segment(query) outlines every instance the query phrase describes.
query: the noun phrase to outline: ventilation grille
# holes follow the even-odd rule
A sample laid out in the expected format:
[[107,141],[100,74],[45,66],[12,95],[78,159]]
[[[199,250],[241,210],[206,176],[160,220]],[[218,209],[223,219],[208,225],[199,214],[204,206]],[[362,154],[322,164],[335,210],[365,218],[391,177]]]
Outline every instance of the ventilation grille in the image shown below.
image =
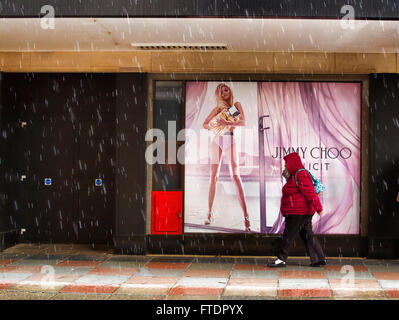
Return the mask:
[[190,44],[184,43],[154,44],[150,44],[152,43],[144,44],[137,44],[133,43],[131,44],[135,49],[140,50],[188,50],[186,51],[197,50],[203,51],[212,50],[227,50],[227,45],[225,44]]

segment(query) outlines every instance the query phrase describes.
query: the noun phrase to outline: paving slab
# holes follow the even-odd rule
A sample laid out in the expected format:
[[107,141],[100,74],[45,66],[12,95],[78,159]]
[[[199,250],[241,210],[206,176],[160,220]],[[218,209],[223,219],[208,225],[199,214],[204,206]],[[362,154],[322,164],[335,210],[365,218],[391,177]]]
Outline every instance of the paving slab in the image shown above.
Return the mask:
[[221,278],[223,277],[227,278],[230,276],[231,270],[210,269],[188,269],[190,270],[186,270],[182,276],[185,277],[194,277],[213,278]]
[[399,272],[373,272],[372,275],[378,280],[399,280]]
[[131,277],[123,284],[121,285],[126,286],[134,284],[134,285],[138,284],[143,285],[158,285],[171,286],[175,284],[179,279],[178,277],[146,277],[136,276],[136,275]]
[[178,286],[170,289],[170,290],[167,295],[192,296],[199,295],[209,296],[214,295],[221,295],[223,292],[223,288],[213,287],[192,287],[182,286]]
[[0,273],[0,283],[15,283],[21,281],[30,277],[34,273]]
[[167,295],[170,290],[170,286],[166,286],[158,285],[159,286],[151,285],[133,285],[125,286],[125,285],[120,287],[113,293],[117,295],[126,294],[134,296],[163,295],[163,296]]
[[90,255],[80,254],[76,254],[74,255],[70,255],[68,258],[69,261],[99,261],[101,262],[107,260],[108,257],[105,255]]
[[74,284],[74,283],[67,286],[66,286],[60,290],[60,293],[74,293],[95,294],[110,294],[114,292],[118,287],[117,285],[109,285],[89,284],[91,285],[85,284]]
[[329,283],[327,279],[305,279],[301,278],[303,279],[280,279],[278,280],[280,289],[328,289],[330,288]]
[[62,261],[63,260],[48,260],[30,259],[21,259],[17,261],[7,265],[10,266],[46,266],[50,265],[51,266],[56,264]]
[[82,275],[86,274],[91,270],[95,268],[93,267],[63,267],[53,266],[54,269],[56,274],[63,274],[78,275]]
[[381,289],[373,288],[340,288],[338,289],[332,289],[333,295],[335,299],[345,298],[349,298],[352,300],[358,298],[362,298],[362,299],[366,298],[375,299],[377,300],[381,298],[385,298],[387,295],[385,291]]
[[182,277],[167,294],[172,295],[221,295],[225,286],[226,286],[228,279],[226,278],[202,278],[186,277]]
[[236,262],[236,258],[230,258],[212,257],[195,257],[192,262],[195,263],[213,263],[215,264],[234,263]]
[[185,270],[181,269],[153,269],[141,268],[136,274],[135,272],[135,276],[157,277],[180,277],[184,275]]
[[332,271],[341,272],[344,274],[348,272],[348,271],[361,272],[369,272],[369,270],[366,266],[362,265],[326,265],[328,266],[323,266],[320,268],[324,271]]
[[163,295],[141,295],[121,294],[117,294],[113,293],[108,299],[109,300],[165,300],[167,296]]
[[178,281],[178,278],[172,277],[138,277],[134,276],[120,286],[114,293],[117,294],[143,295],[166,295],[169,291],[172,286]]
[[72,255],[64,254],[46,254],[41,253],[36,255],[27,256],[24,260],[53,260],[62,261],[67,259]]
[[151,261],[145,264],[145,268],[148,269],[174,269],[185,270],[189,267],[191,263],[179,262],[152,262],[152,259]]
[[392,289],[399,290],[399,280],[378,280],[378,282],[383,289]]
[[106,275],[110,276],[114,275],[131,276],[138,272],[139,269],[137,268],[112,268],[96,267],[88,272],[88,274]]
[[332,293],[330,289],[329,288],[325,288],[311,289],[310,288],[304,289],[305,288],[297,289],[291,288],[288,288],[284,289],[278,289],[278,297],[281,299],[291,299],[313,299],[317,298],[322,299],[329,299],[332,297]]
[[234,261],[234,263],[238,264],[242,264],[261,265],[267,265],[267,263],[269,263],[273,261],[273,259],[269,258],[235,258]]
[[[329,265],[360,265],[358,266],[364,265],[365,259],[361,258],[357,259],[343,258],[328,258],[328,257],[326,258],[328,266]],[[309,262],[310,264],[310,261]]]
[[53,265],[55,267],[69,267],[73,268],[82,267],[93,267],[91,268],[97,267],[100,263],[101,265],[101,261],[97,261],[79,260],[64,260],[66,261],[59,262]]
[[55,294],[56,293],[34,292],[13,291],[4,290],[6,291],[0,291],[0,300],[48,300],[52,298]]
[[77,279],[73,284],[80,285],[119,285],[126,281],[130,278],[130,276],[122,275],[116,275],[108,276],[93,274],[86,274]]
[[399,266],[399,260],[394,260],[376,259],[366,259],[364,260],[363,261],[364,265],[368,266],[375,265],[375,266],[384,265]]
[[346,297],[339,297],[337,296],[333,297],[333,300],[346,300],[355,301],[359,300],[363,301],[374,300],[372,301],[381,300],[391,300],[393,299],[388,297],[390,296],[385,295],[381,295],[377,297],[364,296],[356,297],[358,296]]
[[260,279],[243,278],[239,279],[230,279],[223,293],[223,296],[263,296],[274,297],[277,295],[278,281],[277,279]]
[[27,256],[35,255],[38,254],[43,253],[43,250],[35,248],[16,248],[18,249],[13,249],[7,250],[6,254],[7,253],[8,253],[12,254],[14,253],[21,254]]
[[377,280],[353,280],[355,281],[349,280],[345,281],[334,279],[330,279],[329,281],[334,297],[338,298],[341,297],[377,297],[375,298],[381,297],[385,297],[386,293],[379,284]]
[[278,271],[270,270],[260,271],[262,270],[252,270],[254,271],[248,270],[233,270],[231,273],[230,277],[231,279],[238,278],[249,278],[270,279],[278,279],[279,272]]
[[138,262],[136,263],[147,262],[154,258],[153,257],[145,256],[138,256],[120,255],[111,255],[107,260],[107,261],[120,262]]
[[42,270],[42,266],[27,266],[23,265],[19,266],[13,266],[5,265],[7,266],[2,266],[0,269],[0,274],[3,273],[38,273]]
[[98,267],[109,268],[140,268],[144,266],[147,262],[145,261],[120,261],[108,260],[99,264],[98,263]]
[[388,265],[384,264],[386,265],[368,265],[367,267],[370,272],[399,272],[399,266],[395,265]]
[[68,254],[73,253],[77,254],[94,255],[106,255],[111,254],[115,248],[104,245],[100,245],[78,244],[41,244],[40,247],[43,253],[48,253],[50,254],[55,253],[59,253],[61,252],[65,254],[67,252]]
[[18,260],[4,259],[0,259],[0,266],[5,266],[10,264]]
[[245,263],[247,264],[242,263],[238,263],[233,266],[234,271],[235,270],[248,270],[252,271],[257,270],[265,271],[276,270],[276,269],[269,268],[267,265],[263,264],[253,264]]
[[0,259],[9,259],[13,260],[20,259],[28,257],[29,256],[25,254],[13,253],[0,253]]
[[192,263],[188,268],[188,270],[216,270],[214,269],[221,270],[232,270],[234,264],[230,263],[206,263],[194,262],[196,263]]
[[276,296],[221,296],[220,300],[233,300],[231,301],[240,300],[276,300],[279,298]]
[[82,276],[74,274],[70,274],[54,273],[55,274],[47,273],[40,273],[38,274],[33,274],[29,277],[21,281],[20,283],[50,283],[54,282],[59,283],[69,283],[73,282]]
[[395,289],[385,289],[385,291],[387,295],[390,299],[399,299],[399,290]]
[[[308,265],[292,265],[286,264],[286,266],[281,268],[277,268],[277,270],[292,271],[323,271],[323,268],[321,267],[311,267]],[[269,270],[276,270],[276,268],[266,268]]]
[[326,279],[326,276],[324,272],[319,269],[318,270],[314,270],[310,271],[306,270],[280,270],[279,273],[279,279]]
[[195,259],[192,257],[152,257],[151,262],[155,262],[170,263],[190,263]]
[[[348,273],[344,273],[332,271],[329,271],[325,272],[327,278],[330,279],[343,279],[347,278],[352,275]],[[370,279],[375,279],[375,278],[372,273],[368,272],[354,272],[353,275],[354,279],[365,279],[363,280]]]
[[105,300],[109,299],[110,295],[111,294],[94,294],[74,293],[59,293],[50,298],[52,299],[50,300]]
[[28,283],[23,282],[16,284],[6,289],[9,290],[17,291],[30,292],[53,292],[57,293],[58,292],[64,287],[68,284],[67,283],[63,284],[64,283],[45,283],[41,284],[35,283]]
[[175,286],[195,287],[196,288],[208,287],[217,288],[224,288],[229,280],[226,278],[213,278],[191,277],[184,277],[179,279]]
[[218,295],[189,295],[185,296],[183,295],[167,295],[165,299],[166,300],[220,300],[222,296]]

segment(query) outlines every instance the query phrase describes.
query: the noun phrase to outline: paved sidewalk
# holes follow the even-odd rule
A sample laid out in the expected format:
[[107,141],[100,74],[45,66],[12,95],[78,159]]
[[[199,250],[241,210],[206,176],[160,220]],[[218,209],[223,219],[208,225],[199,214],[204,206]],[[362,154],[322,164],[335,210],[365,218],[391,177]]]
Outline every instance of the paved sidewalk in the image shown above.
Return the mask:
[[317,268],[308,267],[309,259],[295,257],[288,260],[287,268],[273,269],[266,267],[267,263],[273,261],[273,257],[225,257],[203,256],[140,256],[112,254],[112,248],[92,248],[80,245],[38,245],[21,244],[0,252],[0,300],[9,299],[75,299],[110,299],[114,300],[139,299],[163,299],[167,300],[198,299],[209,300],[280,299],[399,299],[399,260],[370,260],[359,258],[328,258],[328,266]]

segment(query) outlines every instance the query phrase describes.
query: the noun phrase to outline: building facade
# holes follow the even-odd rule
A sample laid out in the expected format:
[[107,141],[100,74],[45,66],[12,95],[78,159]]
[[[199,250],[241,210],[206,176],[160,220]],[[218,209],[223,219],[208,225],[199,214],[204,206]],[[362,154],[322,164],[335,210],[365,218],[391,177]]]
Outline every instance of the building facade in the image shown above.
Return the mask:
[[[185,27],[185,36],[193,32],[193,40],[139,43],[142,38],[134,33],[135,48],[125,48],[116,34],[109,39],[118,50],[80,49],[91,42],[79,42],[77,50],[47,49],[46,42],[25,41],[28,47],[39,46],[46,50],[27,49],[11,42],[13,33],[8,29],[8,38],[0,52],[1,84],[1,228],[6,242],[67,243],[105,244],[122,253],[133,254],[155,253],[168,254],[273,255],[284,223],[279,210],[282,181],[283,155],[296,150],[301,155],[306,168],[322,181],[327,190],[321,195],[326,214],[314,220],[314,228],[327,255],[394,258],[399,256],[398,165],[399,110],[395,103],[399,92],[398,61],[393,34],[375,35],[394,42],[390,48],[380,44],[338,41],[332,48],[311,48],[313,32],[307,48],[301,48],[302,37],[290,47],[294,40],[283,33],[255,36],[258,30],[273,30],[272,19],[278,18],[278,28],[292,30],[315,20],[323,28],[327,17],[341,29],[345,3],[322,6],[314,1],[305,6],[259,1],[168,1],[136,2],[120,1],[120,6],[96,6],[90,1],[84,6],[77,2],[72,6],[54,4],[56,29],[90,18],[87,27],[124,22],[126,32],[138,18],[143,30],[151,29],[155,34],[165,28],[173,36],[176,26]],[[216,138],[203,126],[218,101],[216,91],[221,83],[234,94],[233,105],[239,102],[245,117],[245,126],[234,128],[234,135],[224,135]],[[357,19],[395,29],[397,18],[389,6],[370,2],[350,4]],[[7,3],[3,4],[1,14],[9,25],[18,26],[19,19],[26,19],[33,28],[43,15],[40,4],[33,2],[19,10]],[[234,25],[245,26],[254,36],[248,43],[231,40],[238,35],[226,35],[226,43],[208,40]],[[305,255],[305,249],[298,239],[291,252],[295,255]],[[205,30],[209,38],[198,42],[198,30]],[[214,210],[210,223],[205,223],[211,205]],[[251,231],[246,228],[245,216],[250,222]],[[282,42],[273,47],[273,41],[281,38]],[[214,29],[206,29],[212,22]]]

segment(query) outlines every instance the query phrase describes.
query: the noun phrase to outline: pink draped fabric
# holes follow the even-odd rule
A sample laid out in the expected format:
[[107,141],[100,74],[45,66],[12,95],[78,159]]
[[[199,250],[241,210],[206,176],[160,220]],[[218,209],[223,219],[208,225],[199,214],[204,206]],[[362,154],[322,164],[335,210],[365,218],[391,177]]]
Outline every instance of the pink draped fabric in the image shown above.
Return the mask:
[[201,115],[200,111],[205,99],[207,91],[207,82],[186,82],[186,106],[191,106],[186,108],[186,112],[188,112],[186,115],[186,128],[191,128],[193,123],[197,123],[197,118]]
[[[281,157],[271,157],[276,147],[304,147],[308,151],[313,146],[321,148],[330,147],[345,151],[345,159],[341,157],[330,161],[331,165],[329,170],[322,165],[329,159],[311,159],[319,163],[320,170],[310,172],[320,179],[327,189],[322,193],[321,198],[324,209],[324,215],[320,219],[316,214],[313,220],[314,232],[322,234],[355,234],[359,232],[360,176],[360,83],[307,82],[264,82],[258,84],[258,101],[259,115],[270,115],[271,129],[265,133],[265,154],[266,170],[273,168],[266,176],[266,184],[283,186],[284,182],[281,176],[282,167],[284,162]],[[281,233],[284,228],[284,219],[280,213],[272,228],[271,233]],[[307,153],[303,162],[309,161],[309,153]],[[269,200],[266,194],[266,202]],[[349,158],[348,149],[351,154]],[[275,198],[275,209],[277,203]]]
[[[347,169],[350,176],[354,178],[355,183],[360,187],[360,173],[359,168],[360,160],[360,84],[351,84],[349,88],[347,84],[319,82],[313,83],[300,82],[299,85],[304,108],[306,112],[311,126],[319,125],[319,134],[322,141],[325,145],[333,145],[339,148],[349,147],[352,151],[352,156],[350,161],[342,161],[342,163]],[[342,101],[351,102],[350,104],[343,104]],[[359,95],[354,95],[357,91]]]

